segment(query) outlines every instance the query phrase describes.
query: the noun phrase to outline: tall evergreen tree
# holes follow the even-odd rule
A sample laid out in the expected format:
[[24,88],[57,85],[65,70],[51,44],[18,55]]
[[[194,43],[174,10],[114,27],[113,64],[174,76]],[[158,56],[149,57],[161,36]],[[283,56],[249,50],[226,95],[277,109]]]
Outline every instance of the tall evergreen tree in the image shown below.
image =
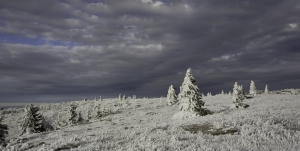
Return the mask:
[[257,95],[257,91],[254,81],[251,80],[249,92],[250,95],[255,96]]
[[6,146],[6,142],[5,139],[8,134],[8,126],[6,124],[2,124],[3,117],[1,114],[0,121],[0,146]]
[[191,69],[189,68],[186,73],[184,80],[181,87],[180,88],[179,98],[180,104],[180,110],[196,114],[202,116],[206,115],[210,113],[210,111],[204,108],[201,108],[204,106],[204,102],[202,99],[202,95],[199,91],[199,89],[197,85],[196,86],[196,81],[192,74]]
[[22,123],[21,124],[21,135],[26,134],[37,133],[45,131],[45,128],[43,126],[43,117],[39,112],[38,114],[39,108],[40,107],[34,107],[33,104],[29,104],[31,105],[25,107],[25,111]]
[[171,105],[175,104],[178,100],[177,99],[177,95],[175,90],[173,86],[174,85],[171,85],[168,90],[167,99],[167,105]]

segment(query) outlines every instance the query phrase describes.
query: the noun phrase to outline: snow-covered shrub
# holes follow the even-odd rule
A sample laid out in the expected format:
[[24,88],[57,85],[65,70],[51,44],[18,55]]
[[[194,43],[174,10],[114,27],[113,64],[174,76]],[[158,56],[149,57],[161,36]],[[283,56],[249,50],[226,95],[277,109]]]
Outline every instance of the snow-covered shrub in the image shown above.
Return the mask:
[[55,121],[55,129],[60,129],[58,128],[64,127],[68,125],[68,122],[64,115],[66,114],[64,113],[59,113],[56,120]]
[[42,120],[42,126],[45,131],[50,131],[54,130],[54,128],[51,123],[50,119],[49,119],[45,117],[43,117]]
[[93,118],[98,118],[102,117],[102,113],[103,114],[101,110],[101,106],[100,103],[95,102],[94,105],[94,106],[91,116]]
[[247,97],[245,96],[245,92],[242,87],[243,86],[240,86],[236,83],[238,82],[235,82],[232,95],[233,102],[236,108],[240,108],[241,107],[246,108],[250,106],[248,105],[243,103],[243,100]]
[[267,86],[266,84],[264,93],[267,95],[269,94],[268,85]]
[[39,113],[36,113],[40,110],[39,109],[38,107],[34,107],[33,104],[28,105],[30,106],[26,106],[24,110],[25,110],[24,116],[22,120],[21,127],[21,135],[26,134],[37,133],[45,131],[45,127],[44,129],[42,122],[43,120],[43,116]]
[[196,86],[196,81],[192,74],[191,69],[189,68],[186,73],[184,80],[181,87],[180,88],[179,98],[180,104],[180,110],[185,112],[189,112],[198,115],[203,116],[209,114],[210,112],[208,109],[204,108],[202,108],[204,105],[205,104],[203,100],[202,99],[202,95],[199,91],[199,89],[197,85]]
[[292,89],[291,88],[290,93],[293,95],[297,95],[298,94],[298,90]]
[[177,101],[177,95],[175,90],[173,86],[174,85],[171,85],[168,90],[167,99],[167,105],[172,105],[176,103],[177,103],[178,99]]
[[78,115],[77,119],[77,123],[83,123],[85,121],[82,116],[81,112],[79,112]]
[[2,124],[3,117],[1,114],[0,117],[1,115],[0,120],[0,146],[5,146],[6,145],[6,141],[5,140],[7,134],[8,136],[8,126],[6,124]]
[[254,81],[251,80],[250,86],[249,93],[251,96],[256,96],[257,95],[257,91]]

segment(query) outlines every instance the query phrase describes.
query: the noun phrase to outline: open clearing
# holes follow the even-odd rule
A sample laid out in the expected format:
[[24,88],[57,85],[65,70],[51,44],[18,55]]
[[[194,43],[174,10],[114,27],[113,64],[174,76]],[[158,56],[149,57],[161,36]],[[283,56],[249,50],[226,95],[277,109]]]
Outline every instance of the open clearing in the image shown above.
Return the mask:
[[[82,112],[83,118],[87,119],[86,109],[95,105],[95,103],[99,103],[111,111],[111,113],[98,119],[93,119],[84,124],[62,128],[52,131],[21,136],[19,128],[23,114],[23,109],[3,109],[4,119],[3,123],[8,125],[9,129],[9,134],[6,139],[10,140],[6,148],[2,149],[6,151],[13,150],[30,150],[34,151],[39,150],[99,150],[257,150],[278,150],[300,151],[300,95],[261,95],[243,101],[251,106],[245,109],[238,109],[232,108],[233,103],[230,95],[219,95],[202,98],[205,102],[205,107],[213,111],[214,114],[201,117],[193,117],[183,119],[173,115],[179,112],[178,105],[168,106],[165,105],[165,98],[144,99],[136,99],[121,101],[114,99],[104,99],[104,101],[75,101],[79,106],[78,110]],[[67,112],[70,102],[65,103],[49,104],[44,104],[40,105],[40,111],[53,125],[59,114],[62,115]]]

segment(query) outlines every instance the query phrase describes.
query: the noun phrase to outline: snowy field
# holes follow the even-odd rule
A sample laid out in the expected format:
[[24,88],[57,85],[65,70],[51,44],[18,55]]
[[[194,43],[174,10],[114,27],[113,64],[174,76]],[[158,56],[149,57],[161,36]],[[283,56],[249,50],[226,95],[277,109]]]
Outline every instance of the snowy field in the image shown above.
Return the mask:
[[[6,138],[9,142],[7,146],[1,149],[5,151],[46,150],[127,150],[133,151],[138,150],[215,150],[222,151],[233,150],[246,151],[251,150],[256,151],[260,150],[285,151],[300,151],[300,95],[266,95],[260,94],[253,98],[244,100],[251,107],[244,109],[238,109],[232,108],[232,98],[228,95],[219,95],[202,98],[205,103],[205,107],[213,111],[213,114],[201,117],[196,117],[181,119],[174,115],[179,112],[178,105],[169,106],[165,106],[166,98],[146,99],[129,99],[124,101],[120,101],[116,99],[105,99],[102,101],[75,101],[79,106],[77,111],[81,111],[83,118],[88,120],[88,109],[100,104],[109,114],[97,119],[91,119],[83,124],[61,128],[51,131],[21,136],[19,127],[24,113],[23,109],[3,109],[4,117],[3,123],[8,125],[9,129],[9,134]],[[39,105],[40,111],[53,127],[58,117],[67,114],[70,102],[65,103],[49,104],[43,104]]]

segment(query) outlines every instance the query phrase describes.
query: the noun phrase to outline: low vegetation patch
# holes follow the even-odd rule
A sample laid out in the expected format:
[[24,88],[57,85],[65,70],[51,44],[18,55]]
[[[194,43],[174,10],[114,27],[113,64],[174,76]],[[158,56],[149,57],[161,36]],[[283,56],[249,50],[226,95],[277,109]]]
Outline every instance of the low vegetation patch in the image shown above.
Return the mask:
[[192,133],[196,133],[200,131],[204,134],[216,135],[220,135],[233,134],[239,131],[237,128],[233,127],[216,128],[212,127],[214,126],[209,124],[200,125],[194,124],[189,125],[181,126],[183,129]]

